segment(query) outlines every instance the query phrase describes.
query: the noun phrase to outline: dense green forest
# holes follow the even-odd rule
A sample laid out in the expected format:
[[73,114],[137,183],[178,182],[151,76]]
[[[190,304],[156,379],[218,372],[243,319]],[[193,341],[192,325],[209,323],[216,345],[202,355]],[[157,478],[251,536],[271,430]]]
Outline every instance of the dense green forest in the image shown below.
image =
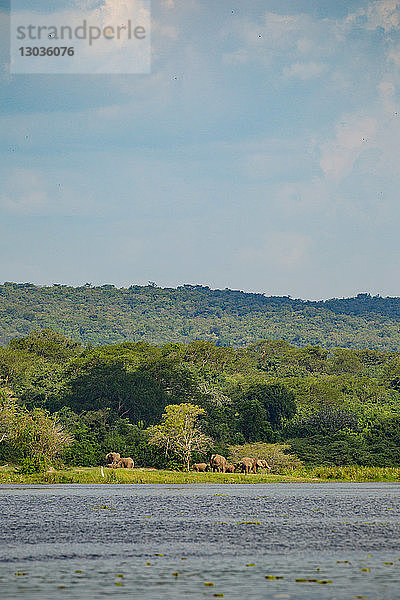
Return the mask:
[[373,348],[384,350],[400,350],[400,298],[385,298],[361,294],[354,298],[314,302],[292,299],[288,297],[274,297],[229,290],[212,290],[208,287],[187,285],[176,288],[160,288],[153,284],[118,289],[111,285],[71,287],[60,285],[41,287],[28,283],[8,283],[0,286],[0,344],[7,344],[12,338],[25,336],[35,329],[52,328],[85,344],[110,344],[128,341],[146,341],[153,344],[188,343],[199,339],[211,342],[218,346],[245,347],[261,339],[283,339],[297,346],[318,345],[325,347]]
[[[213,451],[225,452],[228,445],[259,442],[289,443],[292,452],[307,464],[396,466],[400,464],[400,354],[393,351],[341,348],[325,349],[320,346],[297,347],[282,340],[264,340],[243,348],[221,347],[207,341],[196,341],[186,344],[171,343],[156,345],[141,341],[99,346],[84,345],[48,328],[11,341],[0,349],[0,395],[4,406],[12,401],[27,411],[57,414],[58,421],[75,439],[61,458],[68,464],[88,466],[103,463],[105,453],[115,448],[123,456],[132,456],[136,464],[159,467],[172,466],[163,451],[148,445],[148,428],[159,423],[165,406],[190,402],[202,408],[201,428],[213,441]],[[0,460],[7,461],[18,448],[12,448],[4,435],[0,447]],[[5,414],[0,412],[0,424],[6,432]]]

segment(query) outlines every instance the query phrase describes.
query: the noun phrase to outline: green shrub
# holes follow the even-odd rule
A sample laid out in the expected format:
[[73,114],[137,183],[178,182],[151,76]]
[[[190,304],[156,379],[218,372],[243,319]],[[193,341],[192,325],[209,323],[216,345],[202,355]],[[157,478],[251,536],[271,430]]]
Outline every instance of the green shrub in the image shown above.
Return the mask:
[[36,456],[26,457],[21,461],[19,469],[19,473],[27,475],[37,473],[41,473],[46,471],[48,467],[47,462],[45,457],[40,455],[34,455]]

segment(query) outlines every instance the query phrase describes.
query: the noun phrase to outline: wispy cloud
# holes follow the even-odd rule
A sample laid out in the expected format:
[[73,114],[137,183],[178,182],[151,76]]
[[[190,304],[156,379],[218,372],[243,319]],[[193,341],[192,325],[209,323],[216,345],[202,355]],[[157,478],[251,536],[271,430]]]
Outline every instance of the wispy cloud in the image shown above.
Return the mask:
[[328,67],[327,64],[314,62],[296,62],[283,69],[283,75],[286,77],[293,77],[298,78],[305,81],[306,80],[317,78],[326,72]]
[[388,33],[399,28],[400,22],[400,3],[396,0],[376,0],[368,3],[365,7],[361,8],[347,17],[346,22],[351,24],[355,24],[362,27],[363,26],[369,30],[373,30],[379,28],[383,29],[385,33]]
[[250,264],[258,269],[268,267],[269,270],[283,269],[289,271],[300,266],[304,266],[308,259],[310,250],[312,246],[311,237],[294,232],[271,232],[261,244],[243,249],[239,252],[239,259],[245,263]]

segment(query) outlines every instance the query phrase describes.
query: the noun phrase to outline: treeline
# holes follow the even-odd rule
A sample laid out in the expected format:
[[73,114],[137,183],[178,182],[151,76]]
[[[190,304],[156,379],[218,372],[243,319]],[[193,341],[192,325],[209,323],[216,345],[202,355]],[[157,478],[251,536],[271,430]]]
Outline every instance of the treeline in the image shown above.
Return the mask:
[[52,328],[85,344],[112,344],[127,341],[146,341],[152,344],[179,343],[187,344],[196,339],[208,340],[218,346],[245,347],[261,339],[283,339],[298,346],[309,345],[320,345],[326,348],[343,347],[400,350],[400,299],[360,294],[356,297],[315,302],[292,299],[288,297],[273,297],[231,290],[212,290],[207,286],[187,285],[176,288],[160,288],[153,284],[146,286],[133,285],[128,288],[116,288],[112,285],[71,287],[57,284],[47,287],[36,286],[32,284],[8,282],[0,286],[0,344],[7,344],[12,338],[25,336],[35,329]]
[[[259,442],[290,444],[292,452],[308,464],[394,466],[400,464],[400,353],[374,350],[336,348],[328,350],[318,346],[296,347],[284,341],[267,340],[238,349],[218,346],[206,341],[197,341],[187,344],[170,343],[158,346],[143,342],[131,342],[95,347],[78,342],[48,329],[14,339],[0,350],[0,381],[4,399],[12,394],[19,406],[28,411],[41,411],[48,416],[56,415],[58,423],[75,439],[64,451],[62,458],[67,464],[88,466],[102,464],[106,453],[115,449],[123,456],[131,456],[138,465],[159,467],[174,466],[164,452],[148,444],[148,428],[159,423],[165,407],[174,404],[191,403],[204,409],[200,422],[201,430],[214,441],[212,451],[227,455],[227,446]],[[0,444],[0,460],[7,462],[12,451],[5,438]],[[193,459],[199,461],[207,457],[200,455]]]

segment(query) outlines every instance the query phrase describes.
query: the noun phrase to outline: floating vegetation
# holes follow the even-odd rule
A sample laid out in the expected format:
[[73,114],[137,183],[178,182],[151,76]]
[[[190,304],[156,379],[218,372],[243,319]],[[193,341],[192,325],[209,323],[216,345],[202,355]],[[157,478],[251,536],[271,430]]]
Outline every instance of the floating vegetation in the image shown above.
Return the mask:
[[83,573],[83,571],[79,569],[74,572],[80,574]]
[[66,586],[65,585],[62,585],[58,586],[58,589],[66,589]]
[[247,566],[245,567],[252,567],[256,566],[255,563],[249,563],[245,565]]
[[115,585],[121,587],[123,586],[123,583],[121,582],[115,582]]
[[261,525],[261,522],[257,521],[247,521],[245,522],[239,522],[236,524],[241,525]]
[[17,572],[16,571],[15,576],[25,576],[28,574],[24,572]]
[[187,558],[185,557],[181,557],[181,560],[187,560]]
[[385,565],[394,565],[394,562],[384,562]]
[[303,578],[297,578],[296,577],[295,582],[308,583],[328,584],[332,583],[332,581],[330,580],[320,580],[312,578],[311,579]]
[[268,580],[273,580],[284,579],[284,577],[282,576],[267,575],[264,577]]
[[216,597],[224,597],[224,594],[222,593],[214,593],[213,596]]
[[113,507],[110,507],[106,505],[102,506],[98,506],[92,507],[92,510],[117,510]]
[[115,575],[117,576],[116,577],[120,578],[124,578],[124,575],[119,573]]
[[361,571],[366,572],[370,572],[370,568],[362,568]]
[[350,561],[346,560],[337,560],[339,561],[335,561],[339,564],[350,564]]
[[210,582],[204,582],[204,586],[209,587],[213,587],[214,585],[214,583]]
[[151,563],[150,562],[146,562],[145,565],[146,566],[151,566]]
[[175,572],[171,574],[175,577],[178,577],[179,576],[179,572]]
[[165,555],[161,553],[155,553],[154,556],[161,557]]

